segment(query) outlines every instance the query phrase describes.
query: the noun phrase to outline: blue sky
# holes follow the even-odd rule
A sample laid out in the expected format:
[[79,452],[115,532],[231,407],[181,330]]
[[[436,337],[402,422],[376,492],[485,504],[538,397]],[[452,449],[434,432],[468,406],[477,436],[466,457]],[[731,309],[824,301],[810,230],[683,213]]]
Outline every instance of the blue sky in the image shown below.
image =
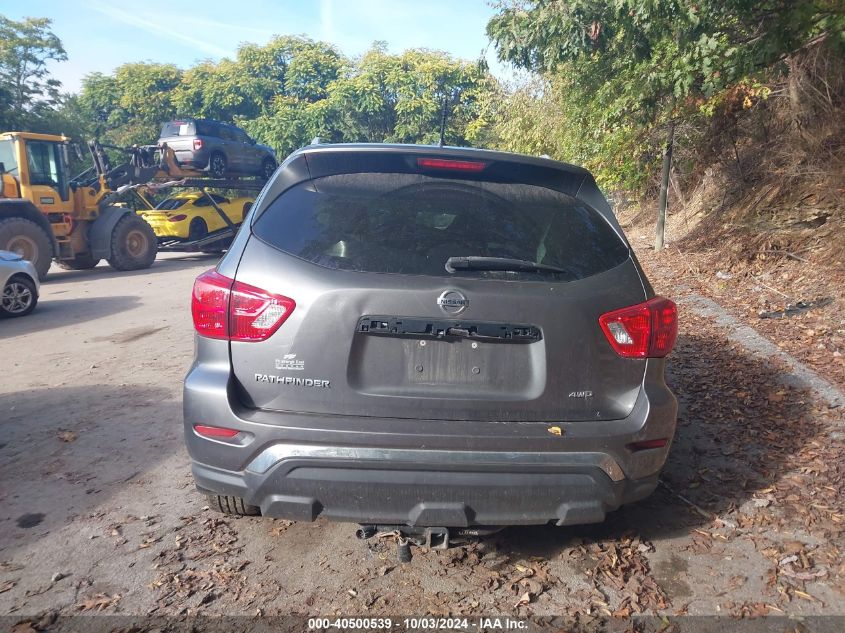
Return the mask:
[[457,57],[475,60],[484,52],[494,74],[506,80],[514,76],[510,66],[498,62],[485,33],[486,22],[495,13],[486,0],[168,0],[149,0],[125,2],[118,0],[0,0],[0,13],[14,19],[30,16],[52,18],[54,31],[64,43],[69,60],[51,67],[52,74],[62,82],[65,90],[75,92],[85,74],[95,71],[108,72],[122,63],[133,61],[170,62],[184,68],[201,59],[231,57],[241,42],[265,43],[275,34],[301,34],[335,44],[344,53],[351,56],[363,53],[375,39],[386,41],[391,52],[421,47],[447,51]]

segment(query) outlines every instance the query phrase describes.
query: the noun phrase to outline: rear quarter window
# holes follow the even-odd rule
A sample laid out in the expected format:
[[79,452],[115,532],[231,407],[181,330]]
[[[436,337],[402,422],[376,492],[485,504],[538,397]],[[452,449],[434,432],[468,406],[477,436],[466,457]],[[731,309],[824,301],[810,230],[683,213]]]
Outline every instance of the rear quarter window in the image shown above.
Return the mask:
[[454,180],[411,174],[362,173],[332,176],[301,183],[281,194],[255,221],[252,232],[263,241],[287,253],[325,267],[353,271],[442,276],[536,279],[547,273],[508,273],[488,271],[445,271],[448,257],[475,256],[514,258],[536,262],[566,269],[564,278],[581,279],[614,268],[630,256],[626,245],[599,213],[574,198],[552,190],[533,185]]
[[184,205],[187,199],[167,198],[158,204],[155,208],[158,210],[174,210]]
[[196,124],[196,134],[200,136],[215,137],[220,137],[219,126],[212,122],[206,121],[198,121]]

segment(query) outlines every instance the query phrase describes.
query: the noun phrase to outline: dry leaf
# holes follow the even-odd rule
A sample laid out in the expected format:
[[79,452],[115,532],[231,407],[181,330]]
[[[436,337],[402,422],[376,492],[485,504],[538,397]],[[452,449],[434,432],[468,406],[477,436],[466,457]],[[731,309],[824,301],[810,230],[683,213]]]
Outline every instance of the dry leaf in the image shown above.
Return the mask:
[[791,540],[793,541],[786,541],[783,545],[784,551],[788,554],[797,554],[805,549],[805,544],[799,541]]
[[57,436],[60,440],[67,443],[75,441],[78,438],[75,432],[68,430],[60,430]]
[[805,592],[795,589],[797,590],[794,590],[795,595],[796,595],[806,600],[813,602],[819,602],[819,600],[811,595]]
[[530,592],[525,591],[520,597],[518,601],[514,606],[514,608],[518,608],[518,607],[530,604],[531,600],[531,596]]
[[103,593],[99,593],[86,599],[81,603],[77,605],[77,609],[84,611],[101,611],[117,602],[122,598],[118,593],[112,596]]

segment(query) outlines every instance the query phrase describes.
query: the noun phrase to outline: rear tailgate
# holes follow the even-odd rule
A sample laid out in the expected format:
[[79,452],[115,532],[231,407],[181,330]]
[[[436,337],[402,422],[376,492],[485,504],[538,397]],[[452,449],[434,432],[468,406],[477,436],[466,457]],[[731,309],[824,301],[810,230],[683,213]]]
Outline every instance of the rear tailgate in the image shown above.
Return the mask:
[[[240,265],[238,280],[295,299],[296,307],[288,320],[268,341],[260,343],[232,342],[232,364],[249,406],[262,409],[342,415],[454,420],[531,421],[598,420],[623,418],[631,411],[642,381],[646,361],[619,358],[611,348],[597,323],[600,313],[642,301],[642,290],[630,284],[633,265],[628,262],[595,278],[569,283],[516,282],[473,280],[450,283],[426,277],[394,276],[390,279],[367,280],[367,276],[349,272],[328,271],[276,251],[253,237]],[[363,332],[360,327],[363,318],[389,315],[407,324],[413,320],[436,325],[453,320],[466,327],[489,325],[531,326],[540,330],[539,340],[490,339]],[[470,300],[470,307],[457,317],[444,314],[436,302],[445,289],[459,290]],[[596,284],[609,288],[597,296]]]
[[161,144],[165,143],[172,149],[177,152],[193,151],[193,139],[196,138],[196,124],[191,121],[172,121],[163,126],[158,143]]

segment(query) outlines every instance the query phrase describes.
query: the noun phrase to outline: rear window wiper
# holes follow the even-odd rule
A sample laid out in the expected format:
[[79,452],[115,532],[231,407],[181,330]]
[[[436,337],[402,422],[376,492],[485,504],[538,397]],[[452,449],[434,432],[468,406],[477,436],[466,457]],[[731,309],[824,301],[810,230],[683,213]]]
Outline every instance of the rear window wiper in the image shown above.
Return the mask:
[[448,258],[445,265],[446,270],[451,273],[461,270],[511,271],[526,272],[547,271],[571,275],[571,271],[564,268],[532,261],[500,257],[474,256],[464,256],[458,257],[454,256]]

